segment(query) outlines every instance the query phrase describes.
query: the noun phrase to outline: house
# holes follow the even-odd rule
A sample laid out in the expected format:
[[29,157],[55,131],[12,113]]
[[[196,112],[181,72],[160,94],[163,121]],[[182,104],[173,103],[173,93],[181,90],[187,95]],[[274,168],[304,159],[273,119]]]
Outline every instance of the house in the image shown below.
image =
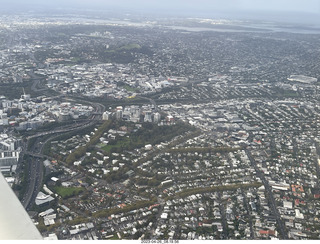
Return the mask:
[[161,219],[167,219],[168,217],[168,213],[162,213],[161,215]]
[[264,237],[273,236],[277,236],[277,235],[276,231],[272,230],[260,230],[259,233],[261,236],[266,236]]

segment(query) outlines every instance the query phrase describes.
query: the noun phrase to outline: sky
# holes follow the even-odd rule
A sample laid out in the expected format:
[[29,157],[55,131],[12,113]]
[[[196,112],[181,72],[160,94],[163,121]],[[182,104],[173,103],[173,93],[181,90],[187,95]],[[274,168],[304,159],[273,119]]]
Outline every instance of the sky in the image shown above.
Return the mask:
[[150,12],[177,14],[177,15],[186,14],[192,14],[194,15],[202,13],[208,14],[221,13],[232,13],[240,15],[253,15],[262,12],[278,13],[279,17],[283,13],[294,14],[305,13],[313,15],[320,15],[320,0],[1,0],[1,8],[12,10],[18,9],[27,10],[46,9],[50,10],[55,9],[62,9],[75,8],[83,10],[86,9],[94,9],[110,11],[110,10],[121,9],[137,11],[144,13],[152,13]]
[[1,0],[2,5],[14,7],[17,6],[30,6],[35,4],[39,6],[62,7],[72,7],[70,6],[79,7],[83,6],[90,7],[98,7],[107,8],[111,6],[124,7],[140,9],[161,9],[192,10],[190,9],[199,10],[240,10],[238,11],[247,10],[262,10],[283,11],[308,12],[319,13],[320,9],[320,0]]

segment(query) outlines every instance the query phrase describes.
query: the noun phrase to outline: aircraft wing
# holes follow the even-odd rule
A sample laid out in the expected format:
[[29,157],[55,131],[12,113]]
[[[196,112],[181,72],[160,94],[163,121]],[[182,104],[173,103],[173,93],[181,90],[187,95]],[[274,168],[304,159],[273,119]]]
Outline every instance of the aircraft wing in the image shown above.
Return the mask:
[[6,181],[1,172],[0,173],[0,240],[39,240],[43,239],[41,235],[37,229],[29,216],[17,197]]

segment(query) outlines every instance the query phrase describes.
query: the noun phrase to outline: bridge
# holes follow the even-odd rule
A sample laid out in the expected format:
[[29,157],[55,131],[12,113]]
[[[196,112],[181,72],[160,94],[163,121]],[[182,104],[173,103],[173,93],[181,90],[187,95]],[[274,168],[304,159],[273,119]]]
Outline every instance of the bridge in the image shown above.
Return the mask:
[[25,151],[24,154],[27,155],[38,158],[44,159],[57,160],[49,156],[37,153],[34,153],[29,151]]

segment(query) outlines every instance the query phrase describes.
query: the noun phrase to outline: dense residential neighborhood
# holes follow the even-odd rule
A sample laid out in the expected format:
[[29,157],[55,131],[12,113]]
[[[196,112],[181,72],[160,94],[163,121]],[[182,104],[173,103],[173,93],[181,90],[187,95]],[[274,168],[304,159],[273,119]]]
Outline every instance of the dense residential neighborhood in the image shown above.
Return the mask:
[[[122,21],[108,19],[99,21],[93,18],[62,16],[54,18],[41,16],[32,18],[26,14],[12,17],[1,16],[0,35],[0,169],[43,237],[49,240],[65,239],[72,240],[217,240],[270,240],[287,239],[300,240],[319,239],[320,235],[320,158],[319,53],[319,34],[309,34],[284,28],[281,32],[249,27],[244,30],[237,23],[211,20],[189,19],[185,22],[179,19],[146,21],[136,16]],[[204,31],[195,30],[204,26],[208,28],[221,28]]]

